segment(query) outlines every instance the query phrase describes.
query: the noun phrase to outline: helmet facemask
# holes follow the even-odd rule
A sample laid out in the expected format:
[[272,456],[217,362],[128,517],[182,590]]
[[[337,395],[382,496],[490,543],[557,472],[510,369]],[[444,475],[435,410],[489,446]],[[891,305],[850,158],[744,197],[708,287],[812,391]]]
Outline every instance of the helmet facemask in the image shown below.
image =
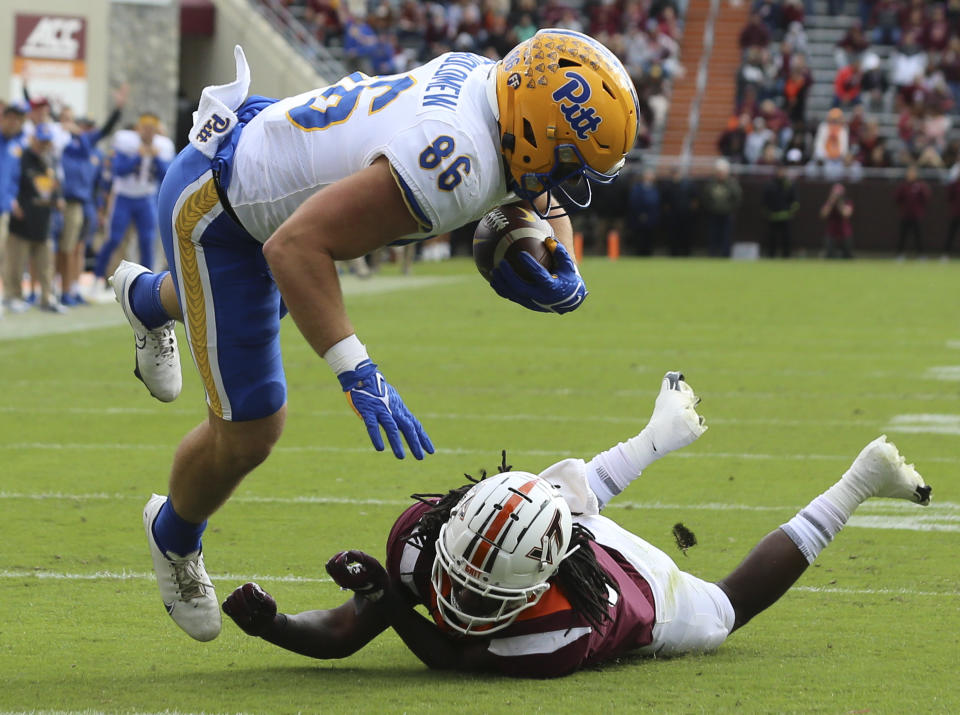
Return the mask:
[[566,503],[554,486],[532,474],[521,472],[507,472],[480,482],[464,495],[439,531],[431,577],[439,619],[453,630],[467,635],[486,635],[508,627],[526,610],[532,608],[551,587],[549,580],[556,572],[562,560],[568,556],[572,530],[572,516]]
[[535,605],[551,585],[545,582],[529,588],[500,588],[469,575],[460,564],[459,569],[446,551],[443,543],[445,524],[437,542],[437,552],[432,571],[431,580],[437,596],[437,608],[447,626],[465,635],[487,635],[507,627],[513,623],[521,612]]

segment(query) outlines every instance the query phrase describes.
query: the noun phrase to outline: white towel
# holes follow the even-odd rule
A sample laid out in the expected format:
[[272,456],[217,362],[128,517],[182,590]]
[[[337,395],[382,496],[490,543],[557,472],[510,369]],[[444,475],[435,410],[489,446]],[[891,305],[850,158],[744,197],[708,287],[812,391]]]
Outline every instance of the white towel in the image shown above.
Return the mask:
[[209,158],[214,158],[220,144],[233,130],[237,121],[236,111],[246,99],[250,83],[250,71],[242,48],[237,44],[234,51],[236,66],[236,80],[228,84],[209,86],[202,91],[198,109],[193,115],[193,125],[190,135],[190,144]]

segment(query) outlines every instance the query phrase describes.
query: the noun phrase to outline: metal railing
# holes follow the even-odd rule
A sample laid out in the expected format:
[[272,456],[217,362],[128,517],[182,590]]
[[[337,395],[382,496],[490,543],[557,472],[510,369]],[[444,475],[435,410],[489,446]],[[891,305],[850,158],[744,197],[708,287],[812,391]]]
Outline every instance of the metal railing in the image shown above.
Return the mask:
[[328,82],[333,82],[349,74],[343,64],[324,46],[316,39],[309,29],[278,0],[249,0],[254,10],[263,17],[303,56],[308,60],[317,72]]

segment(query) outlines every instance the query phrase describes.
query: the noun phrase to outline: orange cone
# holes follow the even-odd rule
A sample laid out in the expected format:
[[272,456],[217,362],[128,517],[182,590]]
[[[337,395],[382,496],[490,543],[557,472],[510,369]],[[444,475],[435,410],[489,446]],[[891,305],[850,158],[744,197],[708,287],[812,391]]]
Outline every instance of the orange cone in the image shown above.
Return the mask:
[[584,238],[582,232],[575,232],[573,236],[573,240],[574,256],[577,263],[581,262],[583,257],[583,244]]
[[620,236],[618,230],[610,230],[607,236],[607,255],[610,260],[617,260],[620,255]]

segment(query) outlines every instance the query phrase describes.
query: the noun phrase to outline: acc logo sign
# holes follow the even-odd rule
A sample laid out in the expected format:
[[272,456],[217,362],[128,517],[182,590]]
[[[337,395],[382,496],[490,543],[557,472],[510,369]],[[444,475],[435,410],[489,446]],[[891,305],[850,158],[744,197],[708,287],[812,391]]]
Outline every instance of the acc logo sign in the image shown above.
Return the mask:
[[215,113],[204,123],[197,136],[198,142],[206,142],[212,137],[214,133],[220,134],[225,132],[230,127],[231,121],[230,117],[225,119]]
[[573,130],[581,140],[586,140],[588,132],[595,132],[598,128],[602,121],[602,117],[596,115],[596,108],[584,106],[591,95],[591,88],[587,81],[579,74],[569,70],[565,75],[569,81],[552,93],[553,100],[559,103],[561,112]]

